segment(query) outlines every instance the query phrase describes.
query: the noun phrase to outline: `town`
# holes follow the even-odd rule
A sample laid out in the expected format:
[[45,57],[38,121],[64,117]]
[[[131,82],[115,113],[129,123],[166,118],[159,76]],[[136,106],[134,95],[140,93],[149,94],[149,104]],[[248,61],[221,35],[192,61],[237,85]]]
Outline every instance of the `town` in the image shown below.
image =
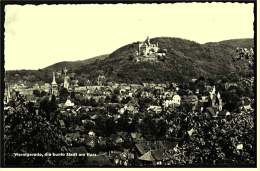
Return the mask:
[[[64,68],[61,72],[53,72],[53,79],[51,83],[45,83],[41,85],[37,83],[31,87],[26,86],[26,83],[6,84],[4,104],[6,141],[6,151],[10,154],[16,152],[15,144],[23,143],[20,152],[39,152],[43,153],[52,152],[74,154],[65,159],[68,165],[103,166],[170,166],[205,165],[225,165],[254,164],[256,143],[255,134],[255,105],[253,89],[254,77],[223,80],[212,80],[201,77],[182,84],[172,82],[157,84],[152,83],[134,84],[116,83],[106,82],[105,76],[101,75],[96,79],[96,83],[79,86],[76,80],[72,80],[68,69]],[[57,165],[65,160],[54,156],[48,158],[46,165]],[[56,83],[56,77],[63,77],[63,82]],[[13,160],[12,156],[8,156],[6,161]],[[31,137],[24,142],[23,141],[25,137]],[[44,159],[37,159],[38,163]],[[18,161],[23,159],[15,157]]]

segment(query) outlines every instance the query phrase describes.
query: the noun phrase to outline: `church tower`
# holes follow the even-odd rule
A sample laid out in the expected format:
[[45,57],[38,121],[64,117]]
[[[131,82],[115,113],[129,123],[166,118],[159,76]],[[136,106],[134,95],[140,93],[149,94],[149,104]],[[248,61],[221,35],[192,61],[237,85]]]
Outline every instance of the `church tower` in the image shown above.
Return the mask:
[[149,47],[151,43],[150,44],[150,39],[148,35],[147,38],[145,42],[146,42]]
[[8,103],[9,102],[11,98],[11,94],[9,84],[7,87],[6,101]]
[[69,76],[67,76],[67,71],[68,71],[65,66],[64,71],[64,75],[65,73],[64,80],[64,89],[65,87],[68,91],[69,87]]
[[51,84],[51,94],[57,96],[58,94],[58,86],[55,79],[55,72],[53,72],[53,80]]
[[219,102],[218,107],[219,111],[223,111],[222,110],[223,105],[221,96],[219,92],[218,91],[217,97]]

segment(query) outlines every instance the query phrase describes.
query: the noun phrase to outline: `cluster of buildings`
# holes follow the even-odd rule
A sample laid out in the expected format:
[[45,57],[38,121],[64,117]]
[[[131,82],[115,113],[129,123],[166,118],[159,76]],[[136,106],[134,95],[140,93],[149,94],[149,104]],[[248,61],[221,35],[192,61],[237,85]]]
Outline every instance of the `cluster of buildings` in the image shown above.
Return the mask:
[[[56,96],[60,114],[58,117],[59,125],[63,132],[67,147],[70,153],[85,153],[91,161],[104,165],[136,166],[143,165],[164,165],[177,160],[173,156],[182,149],[178,145],[178,140],[167,139],[173,134],[177,134],[178,127],[174,124],[181,122],[171,120],[179,120],[181,116],[172,117],[176,112],[185,111],[188,117],[195,114],[199,116],[205,113],[214,119],[220,117],[227,117],[232,114],[224,108],[223,110],[224,103],[221,96],[221,92],[217,90],[216,86],[206,85],[206,93],[201,93],[199,89],[191,90],[175,83],[170,84],[163,84],[143,83],[142,85],[136,84],[121,84],[115,83],[107,85],[102,85],[103,76],[98,77],[98,85],[76,86],[70,80],[66,69],[64,69],[64,81],[59,85],[56,80],[56,75],[54,72],[52,81],[49,85],[45,96]],[[145,122],[145,118],[149,116],[155,125],[161,126],[160,123],[165,123],[166,128],[164,140],[156,140],[150,139],[143,129]],[[67,89],[69,93],[65,102],[59,101],[59,88]],[[245,111],[252,110],[251,105],[251,101],[243,97],[241,109]],[[30,97],[34,94],[26,95],[26,85],[12,86],[18,88],[25,97]],[[188,135],[193,136],[195,129],[187,129]],[[7,88],[7,97],[12,99],[12,94],[9,88]],[[237,86],[236,82],[225,85],[227,89],[231,86]],[[33,90],[42,88],[37,84],[31,89]],[[159,130],[149,130],[155,132]],[[131,147],[127,146],[131,142]],[[106,134],[111,131],[109,136]],[[187,107],[186,111],[182,109]],[[29,101],[32,99],[25,98]],[[45,97],[37,97],[40,99]],[[40,100],[35,100],[36,103]]]
[[[59,96],[60,89],[64,88],[65,89],[70,93],[74,91],[78,91],[82,89],[85,89],[86,86],[82,86],[84,87],[78,85],[78,80],[71,80],[70,75],[69,77],[68,71],[65,66],[63,70],[64,75],[63,76],[61,72],[53,72],[52,75],[52,82],[50,83],[36,83],[32,86],[28,86],[26,83],[21,81],[14,84],[10,84],[6,82],[5,95],[5,102],[9,101],[11,97],[15,95],[15,92],[20,92],[18,93],[25,96],[27,100],[35,102],[36,101],[36,97],[35,96],[34,91],[38,91],[44,94],[41,95],[55,95],[56,97],[60,97]],[[58,84],[56,80],[57,76],[63,78],[63,82],[59,84]]]
[[[46,83],[40,86],[36,83],[33,87],[29,88],[22,84],[8,85],[5,91],[5,102],[7,103],[16,92],[18,92],[26,97],[30,101],[36,102],[37,96],[36,98],[33,92],[37,90],[44,93],[44,95],[52,95],[56,96],[56,99],[59,99],[59,93],[61,88],[66,89],[68,93],[66,102],[59,105],[72,106],[76,104],[81,105],[87,105],[91,102],[98,106],[99,105],[114,103],[118,103],[117,106],[122,106],[117,110],[123,113],[126,111],[135,111],[135,113],[139,112],[139,109],[145,107],[140,105],[141,99],[149,99],[149,103],[145,110],[159,113],[168,109],[173,109],[185,105],[191,106],[192,111],[198,110],[200,111],[204,111],[210,107],[216,112],[222,110],[224,104],[219,91],[217,93],[216,87],[207,85],[206,88],[208,92],[206,95],[199,92],[198,88],[194,92],[188,89],[184,90],[186,95],[179,95],[180,87],[174,83],[171,89],[165,84],[142,83],[142,85],[136,84],[112,83],[108,85],[103,85],[104,76],[98,76],[98,85],[79,86],[77,83],[72,84],[70,78],[67,73],[66,67],[64,70],[64,81],[59,85],[56,81],[55,71],[53,74],[52,84]],[[225,88],[227,89],[232,86],[237,86],[237,83],[225,83]],[[70,96],[73,92],[73,98]]]

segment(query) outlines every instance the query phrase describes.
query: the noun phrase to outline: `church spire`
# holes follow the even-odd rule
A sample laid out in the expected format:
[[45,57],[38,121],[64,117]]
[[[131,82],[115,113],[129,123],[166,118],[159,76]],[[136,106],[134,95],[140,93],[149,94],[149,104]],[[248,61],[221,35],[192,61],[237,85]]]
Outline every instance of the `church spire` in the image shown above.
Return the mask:
[[146,41],[149,46],[150,44],[150,39],[148,35]]
[[67,71],[68,71],[65,66],[64,71],[64,75],[65,73],[64,78],[64,85],[63,83],[64,87],[64,88],[69,89],[69,76],[67,76]]
[[58,94],[58,86],[55,79],[55,72],[53,72],[53,79],[51,87],[51,94],[57,96]]
[[66,76],[68,71],[66,67],[65,67],[63,71],[64,71],[65,76]]
[[220,93],[218,92],[217,94],[217,98],[220,99],[221,97]]
[[6,100],[7,104],[10,100],[11,98],[10,88],[8,84],[7,89],[7,93]]
[[55,72],[53,72],[53,78],[52,85],[57,85],[55,78]]

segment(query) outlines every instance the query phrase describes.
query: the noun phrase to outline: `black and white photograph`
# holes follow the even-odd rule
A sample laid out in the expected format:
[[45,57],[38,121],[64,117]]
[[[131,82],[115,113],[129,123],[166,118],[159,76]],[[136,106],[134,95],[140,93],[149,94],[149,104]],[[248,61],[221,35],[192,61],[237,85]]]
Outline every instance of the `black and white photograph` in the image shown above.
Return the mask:
[[5,3],[4,8],[3,57],[1,61],[4,69],[1,73],[1,104],[2,145],[1,147],[2,167],[84,167],[88,168],[107,167],[148,168],[152,167],[189,168],[246,168],[257,168],[256,91],[256,10],[254,1],[232,3],[228,2],[152,3],[89,3],[23,4]]

